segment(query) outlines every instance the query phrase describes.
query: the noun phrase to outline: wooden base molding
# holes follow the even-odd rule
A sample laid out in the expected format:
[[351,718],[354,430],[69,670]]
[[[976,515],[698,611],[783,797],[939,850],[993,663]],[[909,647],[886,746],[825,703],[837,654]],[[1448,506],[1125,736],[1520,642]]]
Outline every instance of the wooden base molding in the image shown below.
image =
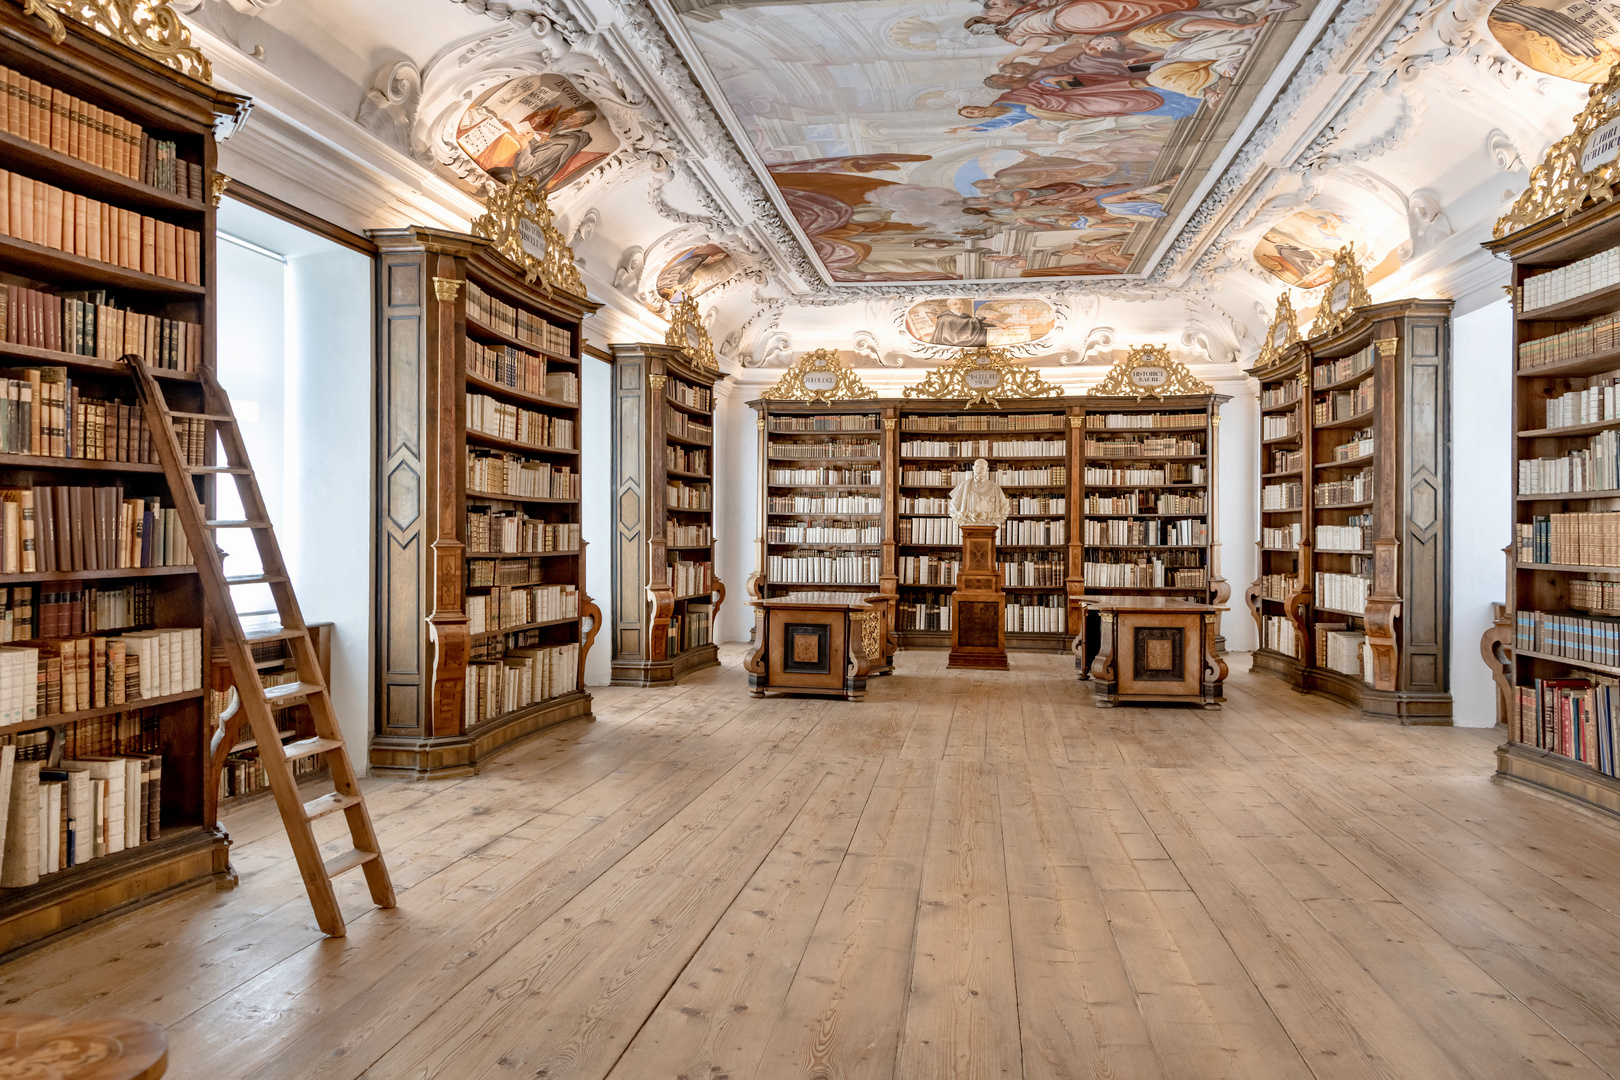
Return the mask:
[[611,684],[616,685],[649,687],[673,685],[687,673],[719,664],[717,644],[708,644],[694,647],[674,656],[659,660],[634,661],[630,660],[615,660],[612,667]]
[[1304,669],[1302,689],[1321,692],[1360,709],[1366,719],[1410,725],[1427,725],[1450,726],[1452,722],[1452,699],[1449,693],[1426,693],[1417,691],[1380,690],[1368,685],[1360,679],[1324,668]]
[[1551,752],[1517,743],[1505,743],[1496,750],[1498,777],[1540,789],[1620,817],[1620,781],[1602,774],[1587,766]]
[[474,774],[491,755],[530,735],[570,720],[594,719],[590,694],[582,691],[534,705],[474,726],[457,735],[424,738],[374,737],[370,749],[370,771],[373,776],[389,776],[420,780],[447,778]]

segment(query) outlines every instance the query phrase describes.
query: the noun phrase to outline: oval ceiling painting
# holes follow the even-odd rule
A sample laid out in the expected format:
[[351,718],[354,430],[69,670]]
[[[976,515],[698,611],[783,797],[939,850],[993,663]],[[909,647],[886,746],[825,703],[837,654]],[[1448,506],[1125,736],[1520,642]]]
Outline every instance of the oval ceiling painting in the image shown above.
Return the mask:
[[549,190],[556,190],[579,177],[618,148],[619,142],[593,101],[578,91],[568,79],[556,74],[527,75],[499,85],[481,94],[457,122],[456,143],[484,171],[504,184],[534,176]]
[[731,278],[737,271],[737,263],[723,248],[709,244],[689,249],[669,261],[658,274],[656,281],[657,292],[665,299],[672,299],[679,291],[694,298]]
[[1487,22],[1494,37],[1517,60],[1536,71],[1584,83],[1603,82],[1612,66],[1620,59],[1620,3],[1613,0],[1505,0],[1494,7]]
[[1255,247],[1254,260],[1265,270],[1288,285],[1304,289],[1315,288],[1325,284],[1331,276],[1334,256],[1342,247],[1354,243],[1359,251],[1368,251],[1367,242],[1359,230],[1331,211],[1298,211],[1284,219],[1267,231]]
[[1055,313],[1048,302],[1036,299],[1006,299],[984,300],[963,298],[922,301],[913,305],[905,315],[905,327],[908,334],[920,342],[937,345],[964,347],[988,346],[1001,347],[1025,344],[1046,336],[1055,326]]

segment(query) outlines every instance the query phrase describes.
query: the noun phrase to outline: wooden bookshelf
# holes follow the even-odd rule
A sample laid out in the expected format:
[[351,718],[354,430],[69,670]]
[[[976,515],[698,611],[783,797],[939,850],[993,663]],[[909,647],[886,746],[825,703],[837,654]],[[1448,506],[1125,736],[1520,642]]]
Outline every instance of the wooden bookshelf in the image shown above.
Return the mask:
[[1310,480],[1312,476],[1307,354],[1292,323],[1293,314],[1285,293],[1278,313],[1284,322],[1273,327],[1274,338],[1282,347],[1265,350],[1260,364],[1246,372],[1259,382],[1260,447],[1259,451],[1260,535],[1257,541],[1259,575],[1248,591],[1247,599],[1257,624],[1259,646],[1253,652],[1252,665],[1297,683],[1306,659],[1309,637],[1302,620],[1295,617],[1298,604],[1309,600],[1308,568],[1310,564],[1311,537],[1307,521]]
[[[1612,747],[1614,688],[1620,684],[1620,660],[1603,651],[1619,620],[1614,602],[1604,598],[1606,583],[1620,583],[1620,558],[1613,557],[1613,522],[1620,521],[1620,481],[1610,476],[1608,454],[1620,416],[1610,390],[1620,368],[1620,339],[1609,326],[1620,310],[1620,292],[1612,266],[1582,262],[1620,249],[1620,220],[1613,203],[1601,203],[1564,220],[1556,216],[1485,245],[1495,254],[1513,259],[1514,320],[1513,437],[1515,450],[1514,501],[1515,538],[1508,550],[1507,640],[1511,644],[1513,697],[1508,703],[1508,739],[1498,752],[1498,774],[1613,813],[1620,813],[1620,787]],[[1524,310],[1538,292],[1554,291],[1559,299]],[[1533,626],[1550,618],[1564,621],[1562,630]]]
[[684,350],[660,344],[611,345],[614,358],[614,407],[613,501],[615,516],[613,567],[614,595],[620,599],[613,614],[613,683],[620,685],[671,685],[688,672],[719,663],[713,627],[726,590],[714,573],[714,387],[724,375],[697,365]]
[[[87,210],[82,231],[75,220],[50,243],[24,238],[20,224],[8,221],[0,239],[0,279],[9,300],[29,305],[58,328],[53,339],[34,337],[15,320],[0,325],[0,351],[12,379],[29,370],[62,370],[84,416],[95,401],[136,405],[135,388],[118,357],[129,351],[130,338],[112,339],[112,322],[134,313],[188,324],[189,368],[173,370],[145,343],[139,350],[155,368],[173,409],[200,410],[199,369],[213,370],[216,305],[214,239],[215,129],[243,120],[250,103],[67,18],[62,42],[53,42],[44,23],[9,4],[0,7],[0,65],[63,95],[55,144],[47,125],[36,142],[19,132],[0,130],[0,167],[14,183],[49,185]],[[121,852],[90,858],[40,876],[37,884],[0,889],[0,955],[94,919],[205,881],[229,882],[228,837],[218,825],[208,755],[203,689],[180,692],[36,717],[5,725],[0,740],[17,745],[20,758],[43,761],[47,768],[96,753],[162,755],[160,818],[155,836]],[[115,567],[78,571],[48,570],[37,562],[33,569],[0,575],[0,597],[9,605],[56,603],[90,589],[145,589],[146,601],[119,624],[77,625],[65,636],[114,638],[122,630],[201,628],[201,657],[207,657],[209,629],[197,576],[191,566]],[[173,501],[157,464],[94,457],[81,421],[68,458],[14,451],[0,454],[0,487],[120,487],[126,497]],[[97,214],[116,212],[176,236],[174,278],[91,257],[90,202]],[[110,153],[110,137],[94,137],[88,106],[103,112],[100,131],[123,124],[129,151],[151,139],[170,144],[187,177],[184,196],[146,182],[136,158],[125,156],[118,171],[89,160]],[[63,298],[96,303],[94,324],[75,318]],[[65,635],[39,640],[14,625],[10,646],[40,647]],[[81,348],[62,329],[86,330]],[[212,478],[198,478],[202,495],[211,496]],[[194,234],[191,257],[184,252],[186,233]],[[94,230],[96,250],[110,234]],[[74,129],[88,141],[69,140]]]
[[[377,442],[377,682],[381,692],[369,760],[373,773],[419,777],[458,775],[473,771],[491,753],[537,730],[593,714],[583,675],[586,655],[601,618],[586,592],[579,483],[581,323],[598,306],[575,292],[525,280],[524,270],[483,237],[426,228],[376,230],[378,315]],[[520,678],[500,672],[509,659],[535,657],[527,702],[500,712],[494,679]],[[530,610],[543,600],[562,609]],[[552,672],[549,687],[541,679],[540,666]]]

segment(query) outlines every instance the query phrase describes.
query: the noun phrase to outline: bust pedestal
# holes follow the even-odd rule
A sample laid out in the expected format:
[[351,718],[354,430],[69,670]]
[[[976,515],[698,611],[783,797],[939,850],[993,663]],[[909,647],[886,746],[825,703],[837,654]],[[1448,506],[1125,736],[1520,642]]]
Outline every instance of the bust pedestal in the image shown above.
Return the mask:
[[1005,597],[995,559],[997,525],[961,525],[963,563],[951,601],[951,647],[947,667],[953,668],[1008,670],[1005,647]]

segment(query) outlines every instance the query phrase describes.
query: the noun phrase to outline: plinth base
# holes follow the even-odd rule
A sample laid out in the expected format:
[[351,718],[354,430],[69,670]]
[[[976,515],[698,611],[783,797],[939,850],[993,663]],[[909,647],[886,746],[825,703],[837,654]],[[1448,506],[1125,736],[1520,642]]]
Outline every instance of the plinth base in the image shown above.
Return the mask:
[[988,655],[962,655],[953,650],[948,659],[947,668],[955,669],[1009,670],[1009,665],[1005,653],[998,656]]
[[962,525],[963,563],[951,601],[951,647],[947,667],[989,670],[1008,670],[1005,643],[1005,599],[995,561],[995,536],[997,525]]

